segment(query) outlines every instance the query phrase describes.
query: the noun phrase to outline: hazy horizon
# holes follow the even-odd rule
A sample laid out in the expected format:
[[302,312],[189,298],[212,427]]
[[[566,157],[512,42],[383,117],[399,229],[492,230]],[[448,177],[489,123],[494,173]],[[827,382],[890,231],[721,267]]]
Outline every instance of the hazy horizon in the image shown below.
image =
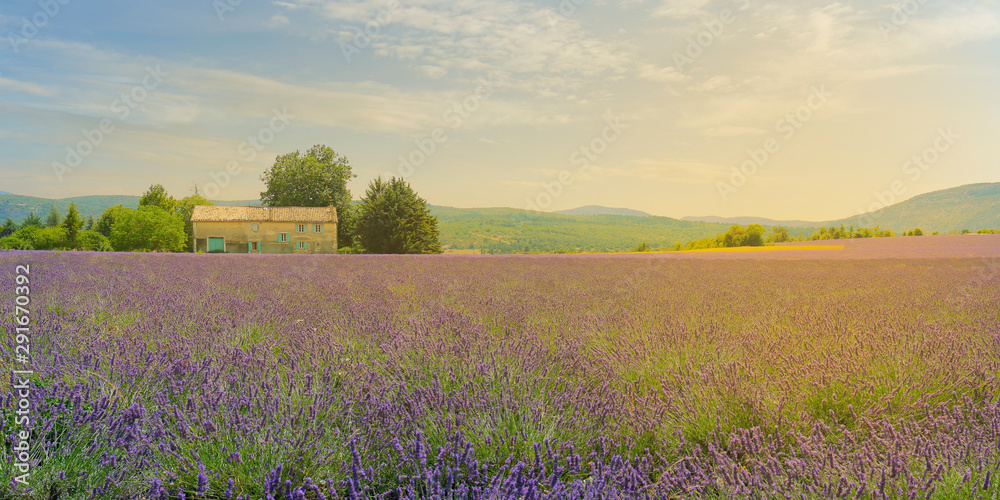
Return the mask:
[[[215,200],[257,199],[263,187],[259,177],[277,155],[325,143],[349,159],[358,177],[349,186],[357,198],[375,176],[403,175],[430,204],[442,206],[535,208],[550,212],[590,205],[627,208],[663,216],[746,216],[817,221],[845,218],[881,204],[876,193],[891,192],[894,203],[940,189],[1000,180],[995,158],[1000,158],[1000,101],[993,96],[1000,83],[1000,9],[996,1],[921,2],[800,2],[629,0],[618,3],[595,0],[332,1],[291,0],[257,4],[228,0],[160,4],[44,1],[0,4],[0,191],[51,199],[104,193],[141,194],[151,183],[162,183],[174,196],[185,196],[196,183]],[[732,171],[742,165],[744,181]]]

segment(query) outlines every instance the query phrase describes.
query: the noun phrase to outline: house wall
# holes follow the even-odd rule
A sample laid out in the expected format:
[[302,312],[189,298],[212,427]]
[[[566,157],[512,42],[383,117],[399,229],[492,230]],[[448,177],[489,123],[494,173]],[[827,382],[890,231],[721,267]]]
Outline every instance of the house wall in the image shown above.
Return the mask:
[[[314,223],[306,223],[306,232],[302,233],[295,232],[297,223],[289,222],[257,222],[259,231],[252,231],[252,222],[224,222],[202,221],[193,223],[194,251],[208,252],[208,238],[224,237],[226,253],[248,253],[248,241],[260,241],[260,253],[287,254],[335,254],[337,250],[337,223],[323,222],[323,233],[312,232]],[[288,242],[278,242],[278,233],[288,233]],[[308,242],[309,248],[296,249],[296,242]]]

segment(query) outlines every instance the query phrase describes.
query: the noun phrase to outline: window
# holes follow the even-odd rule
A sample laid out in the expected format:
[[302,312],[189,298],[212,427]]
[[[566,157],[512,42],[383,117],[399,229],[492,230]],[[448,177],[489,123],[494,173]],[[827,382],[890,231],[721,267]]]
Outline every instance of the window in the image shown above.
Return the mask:
[[259,251],[260,249],[260,242],[256,241],[252,241],[254,242],[251,242],[251,250],[254,251]]
[[313,232],[320,233],[324,232],[323,231],[323,225],[321,224],[314,224],[313,227]]
[[297,224],[296,227],[296,232],[301,233],[307,232],[306,231],[306,225],[304,224]]
[[287,233],[278,233],[278,242],[282,243],[286,243],[290,240],[288,238],[289,234]]
[[252,226],[252,230],[253,232],[257,232],[259,229],[259,224],[257,223],[253,223]]
[[296,249],[308,249],[308,242],[306,241],[297,241],[295,244]]

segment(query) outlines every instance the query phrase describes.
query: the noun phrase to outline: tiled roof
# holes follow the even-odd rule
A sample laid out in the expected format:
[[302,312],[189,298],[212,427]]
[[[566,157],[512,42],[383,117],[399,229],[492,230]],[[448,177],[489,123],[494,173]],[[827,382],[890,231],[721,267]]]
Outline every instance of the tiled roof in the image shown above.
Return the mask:
[[194,207],[191,220],[195,222],[203,222],[212,221],[216,222],[227,221],[256,222],[304,222],[308,223],[337,222],[337,216],[335,207],[272,207],[250,206],[208,206],[200,205]]

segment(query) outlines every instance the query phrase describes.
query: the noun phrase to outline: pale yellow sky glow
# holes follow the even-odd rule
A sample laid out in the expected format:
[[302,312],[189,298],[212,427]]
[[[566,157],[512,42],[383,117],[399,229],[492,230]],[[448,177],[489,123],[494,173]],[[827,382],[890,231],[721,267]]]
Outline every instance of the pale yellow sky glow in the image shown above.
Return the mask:
[[884,202],[895,182],[894,201],[960,184],[1000,181],[1000,6],[991,1],[905,2],[590,0],[537,1],[489,0],[341,1],[291,0],[217,10],[208,2],[66,5],[29,38],[23,22],[39,9],[33,4],[0,6],[0,106],[0,191],[57,198],[95,194],[138,194],[154,182],[183,197],[196,183],[219,199],[256,199],[262,188],[259,176],[277,155],[323,142],[349,158],[358,176],[351,188],[357,196],[375,175],[404,175],[431,204],[466,207],[500,206],[557,210],[592,204],[632,208],[660,215],[752,215],[783,219],[827,220],[850,216]]

